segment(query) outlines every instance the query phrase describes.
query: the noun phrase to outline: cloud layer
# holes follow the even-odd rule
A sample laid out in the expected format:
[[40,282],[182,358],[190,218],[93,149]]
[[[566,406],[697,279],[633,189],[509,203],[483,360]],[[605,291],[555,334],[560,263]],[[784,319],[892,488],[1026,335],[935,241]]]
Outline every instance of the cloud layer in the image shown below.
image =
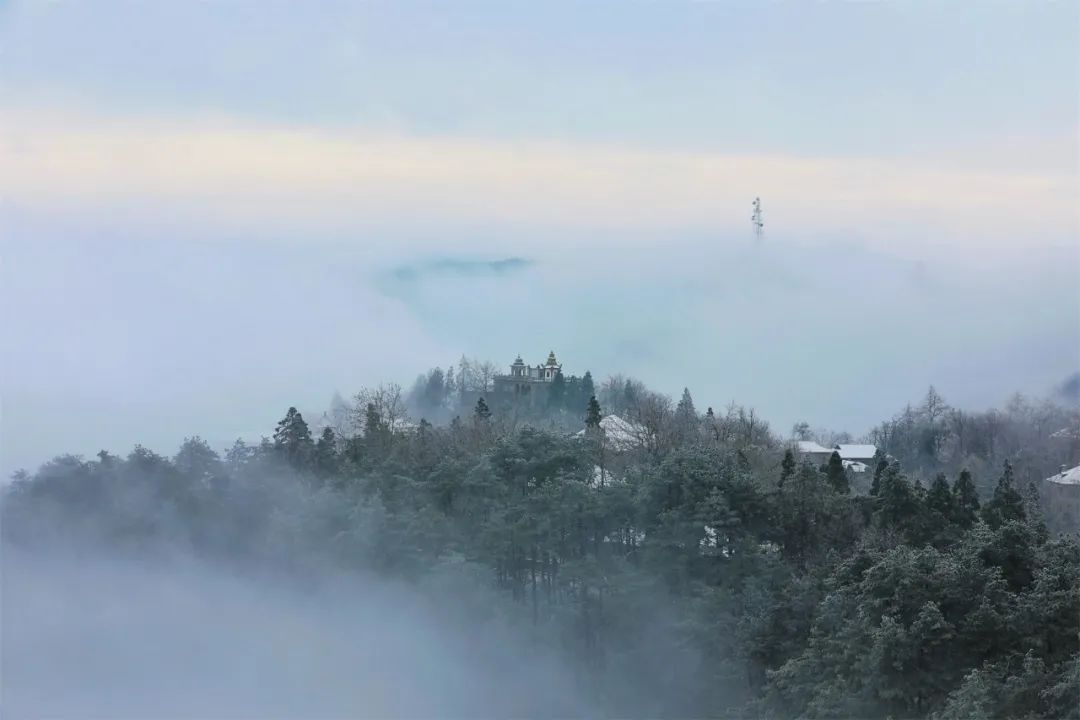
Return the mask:
[[[209,223],[231,228],[332,232],[373,226],[481,228],[486,227],[573,228],[606,232],[660,232],[691,229],[735,230],[749,227],[749,202],[755,195],[765,198],[767,233],[779,237],[852,233],[888,244],[901,237],[910,245],[1021,244],[1062,243],[1076,236],[1075,173],[1066,168],[1029,168],[1016,161],[1016,147],[987,148],[987,157],[999,153],[1004,161],[963,163],[955,158],[802,157],[783,155],[674,151],[573,142],[392,135],[252,123],[229,118],[197,117],[183,120],[142,117],[71,115],[53,111],[6,111],[0,146],[0,192],[18,207],[84,215],[124,209],[128,214],[157,213],[195,223]],[[1065,140],[1059,150],[1075,150],[1075,141]]]

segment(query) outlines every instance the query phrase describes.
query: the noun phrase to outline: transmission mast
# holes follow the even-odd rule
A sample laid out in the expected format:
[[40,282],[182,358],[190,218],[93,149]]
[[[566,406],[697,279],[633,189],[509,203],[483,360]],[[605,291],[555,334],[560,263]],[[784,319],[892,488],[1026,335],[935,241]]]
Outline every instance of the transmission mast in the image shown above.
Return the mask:
[[755,238],[760,242],[763,237],[763,227],[764,227],[761,203],[760,197],[756,197],[752,204],[753,208],[752,223],[754,230]]

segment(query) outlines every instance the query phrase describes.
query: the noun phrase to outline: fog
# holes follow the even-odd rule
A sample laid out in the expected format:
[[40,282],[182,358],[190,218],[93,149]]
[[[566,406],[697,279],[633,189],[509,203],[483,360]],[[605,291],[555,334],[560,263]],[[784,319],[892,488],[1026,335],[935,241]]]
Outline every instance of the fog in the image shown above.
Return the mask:
[[361,575],[316,572],[298,576],[178,557],[131,557],[100,551],[33,553],[8,545],[3,553],[2,694],[4,717],[228,718],[581,716],[589,713],[572,677],[549,657],[542,646],[509,629],[496,598],[459,582],[450,588],[430,581],[427,590]]
[[432,234],[410,241],[388,230],[370,234],[368,241],[252,241],[207,234],[201,242],[174,229],[153,239],[56,227],[26,219],[4,256],[5,342],[0,454],[5,475],[20,467],[31,469],[58,452],[125,451],[137,442],[169,454],[185,436],[199,433],[220,450],[238,437],[258,441],[292,404],[317,420],[336,391],[348,397],[363,387],[391,380],[407,385],[426,368],[454,364],[464,354],[506,365],[517,355],[538,363],[553,349],[569,373],[630,374],[673,396],[689,385],[699,405],[722,407],[732,400],[751,406],[781,429],[801,420],[860,434],[934,385],[954,404],[974,409],[1000,404],[1015,391],[1044,397],[1080,365],[1080,311],[1075,300],[1076,249],[1068,246],[985,254],[898,252],[840,239],[770,236],[757,248],[747,236],[689,233],[670,240],[630,235],[622,248],[614,237],[569,250],[564,237],[481,235],[441,249]]

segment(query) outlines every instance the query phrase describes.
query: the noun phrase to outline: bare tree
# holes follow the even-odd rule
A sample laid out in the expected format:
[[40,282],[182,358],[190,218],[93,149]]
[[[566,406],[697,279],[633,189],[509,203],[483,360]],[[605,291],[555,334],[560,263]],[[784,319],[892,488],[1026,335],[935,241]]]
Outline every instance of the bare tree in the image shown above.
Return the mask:
[[366,408],[370,403],[378,413],[382,421],[391,432],[400,429],[402,424],[408,421],[408,414],[401,386],[396,383],[385,383],[373,388],[363,388],[354,397],[355,403],[352,412],[353,427],[357,434],[361,432],[364,426]]

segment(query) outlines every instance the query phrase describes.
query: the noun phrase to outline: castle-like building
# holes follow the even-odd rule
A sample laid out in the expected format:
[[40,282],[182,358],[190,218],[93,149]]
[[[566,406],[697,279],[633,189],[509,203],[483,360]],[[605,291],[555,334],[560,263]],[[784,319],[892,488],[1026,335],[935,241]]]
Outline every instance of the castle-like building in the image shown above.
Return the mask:
[[496,375],[493,380],[494,384],[493,391],[494,397],[501,400],[524,400],[530,402],[536,402],[546,399],[549,386],[561,372],[562,365],[558,362],[552,350],[544,364],[534,366],[526,365],[520,355],[516,359],[510,367],[510,373],[506,375]]

